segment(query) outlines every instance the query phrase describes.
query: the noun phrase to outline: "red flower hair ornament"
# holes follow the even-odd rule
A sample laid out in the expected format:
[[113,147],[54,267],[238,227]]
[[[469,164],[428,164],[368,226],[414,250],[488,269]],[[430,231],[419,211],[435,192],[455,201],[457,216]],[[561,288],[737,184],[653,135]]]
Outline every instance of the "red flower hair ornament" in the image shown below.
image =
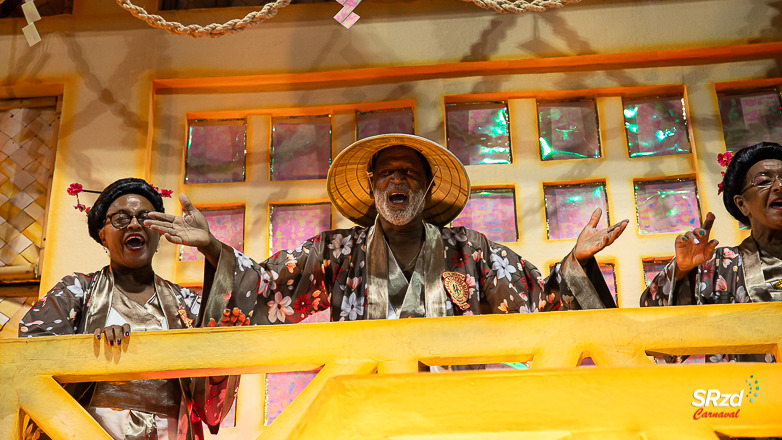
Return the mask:
[[[733,157],[732,152],[726,152],[724,153],[719,153],[717,156],[717,160],[720,165],[727,168],[729,164]],[[718,195],[723,192],[723,182],[721,182],[717,185],[718,187]],[[725,173],[724,171],[720,173],[724,180]]]
[[[77,183],[72,183],[67,189],[67,193],[71,196],[75,196],[77,200],[77,205],[74,205],[74,208],[79,211],[89,214],[91,208],[80,203],[79,197],[79,193],[91,193],[100,194],[102,191],[85,190],[81,184]],[[171,198],[174,191],[165,189],[160,189],[150,184],[151,187],[163,197]]]

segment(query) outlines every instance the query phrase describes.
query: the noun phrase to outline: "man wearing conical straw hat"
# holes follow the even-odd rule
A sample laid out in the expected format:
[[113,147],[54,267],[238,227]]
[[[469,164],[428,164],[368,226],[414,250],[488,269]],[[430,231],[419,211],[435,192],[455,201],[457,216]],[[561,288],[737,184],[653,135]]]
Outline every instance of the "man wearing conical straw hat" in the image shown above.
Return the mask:
[[281,251],[260,264],[211,236],[205,217],[182,194],[183,218],[161,213],[150,213],[149,225],[173,243],[196,246],[207,258],[203,295],[208,296],[206,308],[225,313],[223,318],[252,324],[298,323],[313,313],[331,307],[331,321],[425,317],[616,307],[593,255],[616,240],[627,225],[627,220],[600,231],[595,228],[602,213],[597,209],[578,239],[575,248],[555,268],[548,280],[530,263],[505,246],[491,242],[479,232],[462,227],[446,226],[463,210],[470,193],[470,182],[464,167],[452,153],[432,141],[412,135],[380,135],[358,141],[341,152],[332,163],[327,180],[329,197],[337,210],[359,225],[350,229],[325,231],[292,250]]

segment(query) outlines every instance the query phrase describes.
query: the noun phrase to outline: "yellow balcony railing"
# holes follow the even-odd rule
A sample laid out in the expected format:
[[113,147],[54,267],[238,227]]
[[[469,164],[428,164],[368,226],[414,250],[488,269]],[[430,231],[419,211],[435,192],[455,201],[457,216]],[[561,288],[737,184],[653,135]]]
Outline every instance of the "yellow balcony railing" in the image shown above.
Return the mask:
[[[782,364],[653,365],[648,354],[770,353],[782,360],[782,303],[610,310],[499,316],[484,316],[263,327],[163,331],[132,335],[128,344],[110,349],[90,335],[0,340],[0,440],[17,440],[21,427],[20,408],[54,439],[110,439],[91,417],[57,383],[307,370],[323,366],[315,381],[261,434],[260,439],[302,438],[435,439],[717,438],[715,432],[731,436],[782,436]],[[417,373],[419,364],[446,365],[531,361],[530,371]],[[574,368],[587,355],[595,361],[597,368]],[[701,390],[709,405],[699,408],[696,390]],[[748,380],[754,381],[750,396]]]

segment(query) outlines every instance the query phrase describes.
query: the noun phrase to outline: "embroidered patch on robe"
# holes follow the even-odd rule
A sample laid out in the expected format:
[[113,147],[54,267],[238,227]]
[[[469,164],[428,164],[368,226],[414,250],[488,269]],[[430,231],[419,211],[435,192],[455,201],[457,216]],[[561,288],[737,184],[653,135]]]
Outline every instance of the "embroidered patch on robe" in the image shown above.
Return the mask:
[[466,280],[466,275],[458,272],[447,271],[442,273],[445,289],[451,298],[454,304],[462,310],[466,310],[471,306],[468,304],[469,294],[469,287]]

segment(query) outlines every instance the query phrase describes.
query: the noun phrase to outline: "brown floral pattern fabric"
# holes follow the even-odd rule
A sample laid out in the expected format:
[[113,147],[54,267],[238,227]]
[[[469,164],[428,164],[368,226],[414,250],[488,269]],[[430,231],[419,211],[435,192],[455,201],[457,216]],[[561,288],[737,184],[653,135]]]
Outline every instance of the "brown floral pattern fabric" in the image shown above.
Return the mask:
[[[749,303],[753,301],[749,294],[745,280],[744,264],[739,247],[721,247],[716,249],[711,259],[694,269],[682,280],[676,282],[676,262],[675,258],[656,276],[642,294],[640,300],[641,307],[650,307],[688,305],[719,304]],[[715,354],[706,356],[706,362],[775,362],[774,356],[770,354],[739,355],[733,354]],[[669,363],[682,363],[688,356],[671,356],[665,359]]]
[[[105,268],[101,271],[88,274],[77,273],[64,277],[31,308],[21,321],[19,327],[19,337],[35,337],[68,335],[92,333],[84,329],[88,314],[97,312],[89,306],[96,295],[94,283],[98,275],[109,272]],[[188,413],[180,413],[180,427],[184,422],[188,428],[182,439],[193,440],[203,439],[202,420],[214,431],[220,423],[225,405],[231,405],[235,396],[238,379],[232,376],[232,380],[225,380],[216,385],[210,385],[208,378],[193,378],[171,379],[184,392],[182,406]],[[185,310],[188,318],[194,323],[198,321],[201,302],[201,296],[186,288],[156,277],[156,289],[158,295],[172,295],[178,307]],[[85,407],[89,404],[95,391],[94,383],[65,384],[66,390]],[[50,438],[32,422],[26,427],[24,438],[46,440]],[[185,328],[185,325],[178,316],[178,320],[169,320],[168,326],[172,329],[171,322],[177,323],[177,328]],[[235,384],[231,390],[226,387]],[[175,310],[169,312],[178,315]]]
[[[310,315],[331,307],[331,321],[347,321],[367,319],[366,268],[368,228],[356,227],[350,229],[326,231],[308,240],[295,249],[281,251],[260,264],[240,252],[224,245],[219,268],[214,268],[207,262],[204,287],[210,286],[219,277],[230,277],[231,294],[223,296],[223,292],[214,292],[210,295],[225,298],[221,307],[230,308],[238,307],[242,313],[251,314],[251,323],[256,325],[298,323]],[[582,295],[593,295],[606,307],[616,307],[594,258],[584,270],[571,254],[557,265],[548,279],[544,280],[537,268],[507,247],[491,242],[481,233],[462,227],[440,229],[444,250],[445,271],[458,272],[465,275],[469,292],[468,307],[464,310],[454,306],[450,298],[446,298],[446,314],[450,316],[495,313],[526,313],[557,310],[576,310],[582,308],[569,284],[574,281],[595,287]],[[578,277],[563,277],[561,267],[575,265],[573,271],[581,273]],[[225,258],[236,260],[226,265]],[[232,269],[233,273],[223,273]]]

